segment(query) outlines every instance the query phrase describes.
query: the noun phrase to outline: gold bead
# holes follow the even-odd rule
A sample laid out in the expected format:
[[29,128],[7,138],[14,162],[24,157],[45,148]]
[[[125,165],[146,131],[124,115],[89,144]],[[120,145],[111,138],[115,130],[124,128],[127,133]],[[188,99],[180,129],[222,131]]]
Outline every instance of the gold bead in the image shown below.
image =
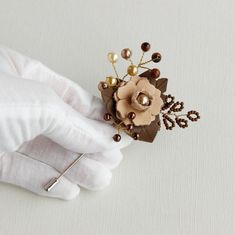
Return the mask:
[[112,52],[108,53],[108,60],[112,63],[116,63],[118,59],[118,55],[115,53]]
[[127,70],[127,72],[130,76],[134,76],[138,73],[138,69],[137,66],[133,65],[130,65]]
[[114,87],[112,86],[116,86],[118,82],[117,78],[112,77],[114,76],[108,76],[110,77],[106,77],[106,82],[108,85],[109,86]]
[[149,106],[150,104],[150,100],[148,96],[142,93],[137,97],[137,99],[138,103],[144,106]]
[[126,60],[130,58],[132,55],[132,51],[128,48],[126,48],[122,50],[121,53],[122,58],[126,59]]

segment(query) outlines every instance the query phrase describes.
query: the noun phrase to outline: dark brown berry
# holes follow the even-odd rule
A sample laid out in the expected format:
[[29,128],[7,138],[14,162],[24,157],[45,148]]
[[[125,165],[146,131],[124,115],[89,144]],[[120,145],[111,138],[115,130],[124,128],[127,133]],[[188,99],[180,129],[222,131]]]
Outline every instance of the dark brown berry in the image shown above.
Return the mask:
[[134,133],[133,138],[135,139],[133,140],[138,140],[140,138],[140,134],[138,133]]
[[131,131],[129,130],[133,130],[134,126],[132,124],[129,124],[126,126],[127,130]]
[[155,53],[153,53],[152,56],[152,61],[156,63],[160,62],[161,58],[161,54],[157,52]]
[[149,51],[151,46],[150,45],[148,42],[145,42],[141,44],[141,48],[143,52],[145,52]]
[[155,68],[151,70],[151,76],[154,78],[158,78],[160,75],[160,70],[156,68]]
[[128,117],[131,121],[132,120],[136,117],[136,114],[133,112],[129,112],[131,113],[128,113]]
[[105,121],[110,121],[112,116],[111,115],[110,113],[106,113],[103,118],[104,118]]
[[121,140],[121,136],[119,134],[115,134],[113,137],[113,139],[115,142],[119,142]]

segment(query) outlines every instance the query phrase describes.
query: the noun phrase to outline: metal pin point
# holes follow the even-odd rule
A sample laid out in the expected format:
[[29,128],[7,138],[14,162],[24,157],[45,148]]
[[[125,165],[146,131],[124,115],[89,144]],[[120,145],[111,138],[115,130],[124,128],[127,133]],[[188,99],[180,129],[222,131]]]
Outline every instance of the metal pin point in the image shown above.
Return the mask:
[[55,177],[53,178],[45,184],[43,188],[44,188],[44,190],[48,192],[52,190],[50,189],[53,189],[60,181],[59,179],[63,176],[78,162],[85,154],[86,153],[84,153],[80,155],[66,168],[65,169],[58,177]]

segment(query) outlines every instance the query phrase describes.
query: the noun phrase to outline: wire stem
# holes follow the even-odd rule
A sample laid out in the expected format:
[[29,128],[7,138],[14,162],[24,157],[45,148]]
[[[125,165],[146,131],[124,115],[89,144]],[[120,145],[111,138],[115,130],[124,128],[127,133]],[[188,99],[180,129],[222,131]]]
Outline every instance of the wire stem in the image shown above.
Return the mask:
[[116,68],[113,62],[112,65],[112,66],[117,77],[118,78],[119,78]]

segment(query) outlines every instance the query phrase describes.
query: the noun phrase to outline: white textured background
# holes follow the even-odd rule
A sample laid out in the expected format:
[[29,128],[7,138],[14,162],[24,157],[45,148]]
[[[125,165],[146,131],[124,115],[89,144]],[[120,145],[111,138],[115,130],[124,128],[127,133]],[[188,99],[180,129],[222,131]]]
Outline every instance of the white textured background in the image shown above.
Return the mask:
[[40,60],[58,72],[74,80],[94,94],[98,95],[97,83],[112,71],[106,59],[106,54],[110,49],[118,52],[125,47],[131,47],[136,55],[140,55],[139,45],[143,41],[149,41],[154,49],[161,52],[164,57],[159,65],[162,75],[170,78],[168,91],[185,101],[185,107],[198,109],[202,115],[202,120],[185,130],[177,129],[171,132],[162,130],[154,144],[135,143],[124,150],[125,158],[121,165],[114,173],[112,185],[102,192],[92,193],[83,190],[78,199],[70,202],[41,198],[25,191],[11,186],[0,184],[0,235],[7,235],[65,235],[212,235],[235,235],[235,140],[234,135],[235,105],[235,2],[231,0],[183,0],[179,1],[159,0],[100,1],[44,0],[40,1],[24,0],[0,0],[0,42]]

